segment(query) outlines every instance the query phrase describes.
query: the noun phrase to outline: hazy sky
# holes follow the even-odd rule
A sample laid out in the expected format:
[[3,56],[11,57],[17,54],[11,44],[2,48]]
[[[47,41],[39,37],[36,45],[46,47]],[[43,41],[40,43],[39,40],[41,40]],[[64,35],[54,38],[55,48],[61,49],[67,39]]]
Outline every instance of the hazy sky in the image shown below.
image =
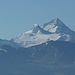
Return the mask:
[[51,21],[53,19],[58,17],[61,20],[69,27],[74,30],[75,30],[75,0],[0,0],[0,38],[5,39],[12,39],[10,38],[15,37],[22,33],[27,31],[31,29],[32,29],[34,24],[38,24],[40,25],[47,22]]

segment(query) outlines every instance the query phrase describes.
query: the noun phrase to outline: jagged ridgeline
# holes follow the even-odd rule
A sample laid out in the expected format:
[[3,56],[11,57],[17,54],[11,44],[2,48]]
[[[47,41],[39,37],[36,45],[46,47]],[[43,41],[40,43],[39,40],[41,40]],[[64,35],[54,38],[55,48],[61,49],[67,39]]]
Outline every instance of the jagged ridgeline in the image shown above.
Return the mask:
[[58,40],[65,41],[75,42],[75,32],[68,28],[60,19],[56,18],[57,19],[54,19],[51,21],[40,26],[36,24],[34,28],[31,30],[22,34],[19,36],[15,38],[13,38],[13,42],[17,43],[22,46],[25,47],[29,47],[41,44],[46,42],[49,41],[53,40],[54,41]]
[[39,25],[35,24],[35,27],[33,29],[26,32],[25,32],[19,36],[15,37],[17,38],[13,38],[10,40],[4,40],[0,39],[0,75],[75,75],[75,32],[73,31],[64,24],[60,19],[57,18],[49,22],[42,25]]

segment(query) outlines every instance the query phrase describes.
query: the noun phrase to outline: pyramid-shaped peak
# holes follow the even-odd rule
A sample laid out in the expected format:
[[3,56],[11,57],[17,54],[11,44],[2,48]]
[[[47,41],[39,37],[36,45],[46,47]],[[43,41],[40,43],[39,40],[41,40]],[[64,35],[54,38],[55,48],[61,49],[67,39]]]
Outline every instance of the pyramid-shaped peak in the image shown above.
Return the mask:
[[56,22],[62,21],[58,18],[57,18],[53,20],[57,21]]
[[51,20],[50,23],[55,24],[59,24],[60,25],[65,24],[58,18]]
[[58,18],[51,20],[50,22],[46,23],[45,24],[41,26],[44,30],[55,33],[63,33],[68,34],[72,33],[72,30],[68,28],[70,27],[68,27]]
[[60,19],[59,18],[55,18],[55,20],[60,21]]
[[56,21],[60,21],[60,19],[58,18],[56,18],[52,20]]
[[38,24],[34,24],[34,27],[38,27],[40,25]]
[[39,25],[38,24],[34,24],[34,26],[33,30],[40,30],[41,29]]
[[50,32],[46,31],[37,24],[36,24],[34,28],[32,29],[32,33],[37,34],[37,33],[40,34],[40,33],[43,34],[50,34]]
[[47,23],[45,23],[40,27],[44,28],[48,27],[46,28],[51,29],[57,26],[60,27],[66,27],[66,25],[58,18],[56,18]]
[[39,33],[37,32],[42,30],[42,29],[38,24],[34,24],[35,27],[32,29],[33,34],[34,33]]

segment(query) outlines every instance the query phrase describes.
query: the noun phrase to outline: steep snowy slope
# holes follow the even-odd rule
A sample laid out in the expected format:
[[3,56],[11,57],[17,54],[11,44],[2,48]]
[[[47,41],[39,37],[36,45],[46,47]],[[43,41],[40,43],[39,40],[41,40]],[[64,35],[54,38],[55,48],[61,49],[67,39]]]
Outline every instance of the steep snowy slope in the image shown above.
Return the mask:
[[70,34],[75,34],[75,32],[68,28],[60,19],[56,18],[57,19],[53,19],[53,20],[49,22],[44,24],[44,25],[41,26],[44,30],[55,33],[59,33]]
[[54,41],[59,39],[60,37],[60,35],[55,33],[56,34],[52,34],[51,32],[46,31],[39,27],[41,26],[38,25],[36,26],[31,30],[27,32],[26,32],[19,36],[13,39],[13,41],[21,45],[21,46],[28,47],[36,45],[41,44],[47,41],[54,40]]
[[56,18],[57,19],[54,19],[51,21],[47,23],[43,24],[45,25],[40,26],[45,30],[53,33],[60,34],[61,38],[58,40],[68,41],[75,42],[75,32],[70,29],[68,29],[70,28],[66,26],[60,19]]
[[58,40],[67,41],[75,42],[75,32],[70,29],[61,21],[57,18],[49,22],[44,24],[45,25],[38,26],[40,25],[36,25],[33,29],[29,31],[24,33],[21,35],[17,37],[12,39],[13,41],[24,47],[29,47],[44,43],[45,42],[52,40],[54,41]]

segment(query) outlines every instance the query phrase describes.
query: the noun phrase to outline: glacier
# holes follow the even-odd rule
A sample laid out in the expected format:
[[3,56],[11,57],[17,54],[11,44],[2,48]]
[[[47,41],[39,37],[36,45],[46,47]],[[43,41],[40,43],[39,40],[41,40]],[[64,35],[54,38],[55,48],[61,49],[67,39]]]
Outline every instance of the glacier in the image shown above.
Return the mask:
[[68,29],[70,28],[66,26],[60,19],[56,18],[57,19],[53,19],[53,20],[49,22],[39,26],[38,24],[35,24],[35,27],[33,29],[23,33],[23,34],[20,35],[12,39],[13,41],[13,42],[17,43],[17,44],[22,46],[23,47],[29,47],[37,45],[44,43],[48,41],[53,41],[51,40],[56,41],[56,40],[65,41],[69,41],[74,42],[75,40],[75,32],[70,29]]

